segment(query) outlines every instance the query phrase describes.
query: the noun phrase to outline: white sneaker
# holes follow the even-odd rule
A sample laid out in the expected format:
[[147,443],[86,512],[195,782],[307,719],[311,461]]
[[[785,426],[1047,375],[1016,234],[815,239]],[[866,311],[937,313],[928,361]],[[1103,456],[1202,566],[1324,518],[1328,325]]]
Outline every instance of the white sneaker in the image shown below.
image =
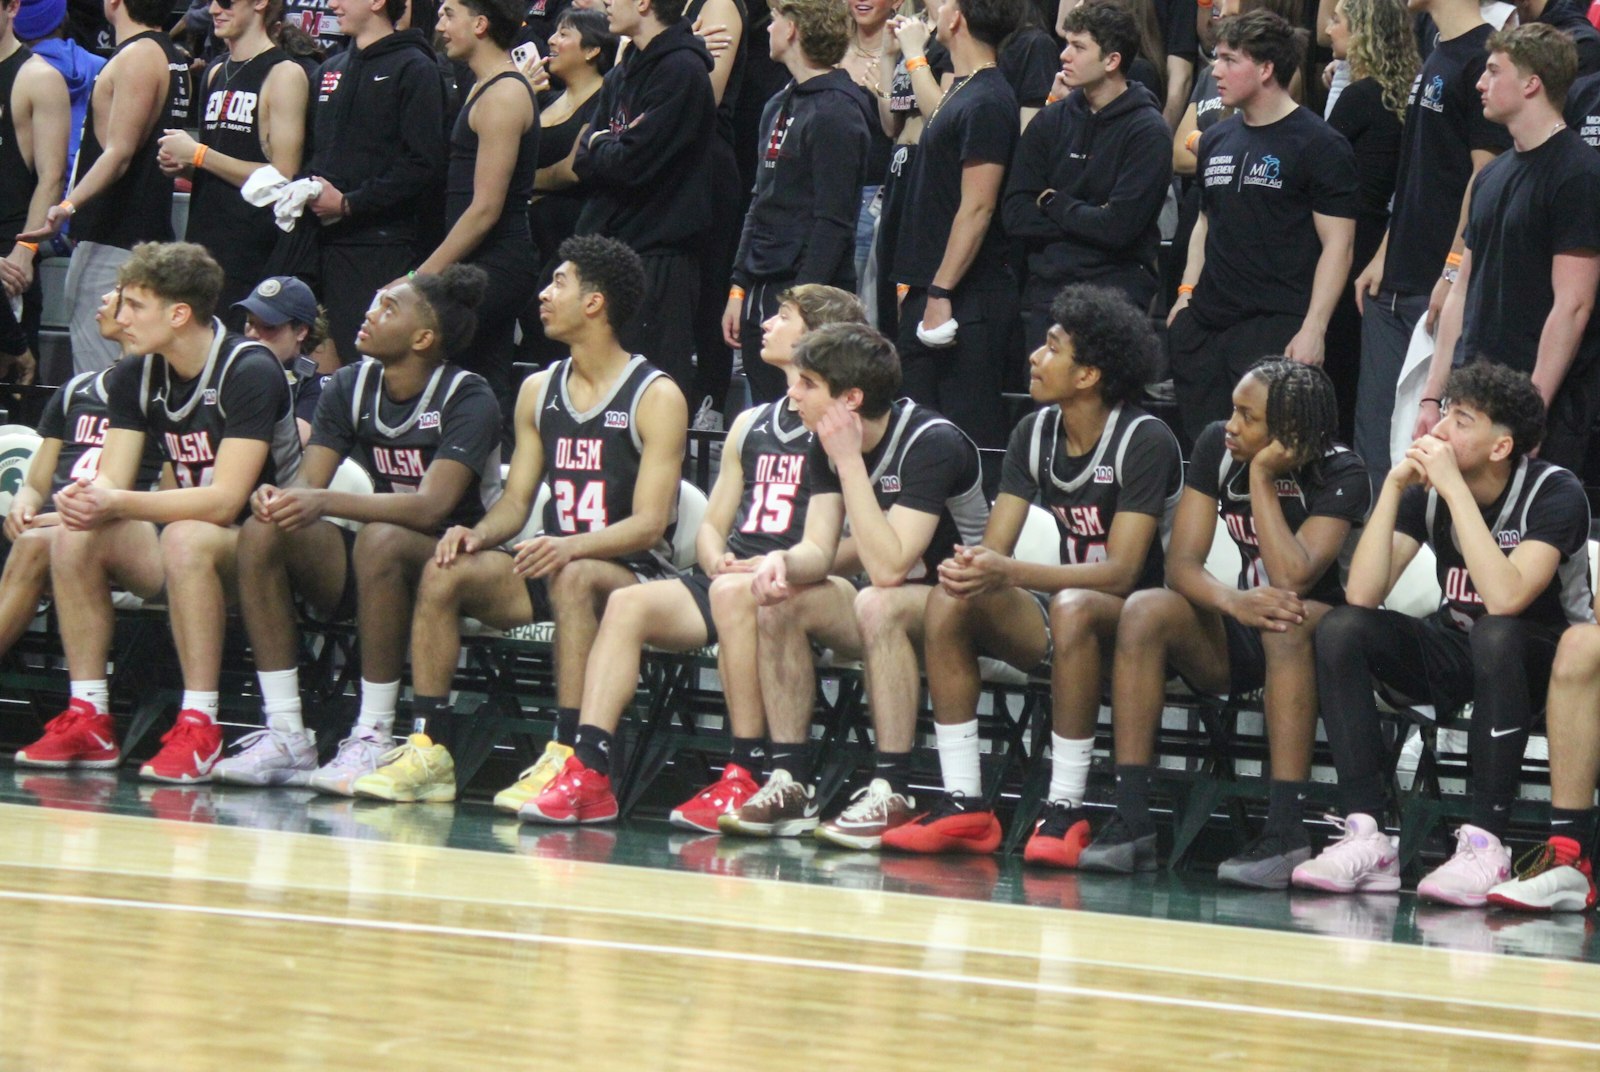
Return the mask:
[[1497,837],[1475,826],[1464,825],[1458,828],[1456,850],[1451,858],[1424,878],[1418,885],[1418,896],[1424,899],[1464,907],[1479,907],[1484,906],[1489,890],[1511,878],[1511,856]]
[[1583,856],[1579,842],[1565,837],[1553,837],[1526,855],[1517,864],[1515,877],[1492,888],[1486,896],[1491,905],[1522,911],[1581,912],[1596,905],[1597,896],[1590,861]]
[[1360,891],[1385,892],[1399,890],[1398,840],[1383,833],[1373,818],[1365,814],[1353,813],[1342,820],[1335,816],[1327,816],[1329,820],[1343,825],[1346,831],[1341,838],[1325,848],[1320,855],[1295,867],[1291,877],[1292,886],[1338,893],[1348,893]]
[[319,792],[340,796],[354,796],[353,785],[356,779],[377,769],[380,759],[393,748],[392,739],[385,735],[379,735],[369,728],[358,724],[349,736],[342,740],[334,758],[310,775],[308,784]]
[[215,780],[229,784],[260,787],[271,786],[305,786],[317,765],[317,753],[313,731],[283,732],[271,729],[262,729],[248,735],[236,743],[238,751],[215,764],[212,773]]

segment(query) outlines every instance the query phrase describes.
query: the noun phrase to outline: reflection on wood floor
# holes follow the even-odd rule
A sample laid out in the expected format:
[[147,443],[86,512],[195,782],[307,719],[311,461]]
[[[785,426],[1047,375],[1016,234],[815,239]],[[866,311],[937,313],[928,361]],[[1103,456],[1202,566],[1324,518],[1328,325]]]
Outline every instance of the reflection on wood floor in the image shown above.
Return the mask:
[[538,857],[3,804],[0,808],[0,1069],[543,1068],[576,1061],[597,1069],[1098,1067],[1119,1069],[1458,1068],[1600,1068],[1600,966],[1207,925],[586,862],[575,858],[597,831],[569,831]]

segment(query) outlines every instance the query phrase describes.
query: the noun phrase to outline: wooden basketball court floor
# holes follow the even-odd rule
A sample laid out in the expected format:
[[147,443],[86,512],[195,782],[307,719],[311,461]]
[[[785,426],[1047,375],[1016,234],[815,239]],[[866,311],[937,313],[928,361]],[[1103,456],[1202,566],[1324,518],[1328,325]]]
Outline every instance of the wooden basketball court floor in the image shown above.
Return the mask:
[[0,771],[0,1070],[158,1069],[825,1069],[1600,1069],[1600,978],[1587,917],[1541,920],[1419,909],[1408,897],[1316,898],[1222,891],[1204,876],[1162,874],[1134,879],[1034,873],[1013,861],[884,859],[781,843],[736,843],[670,834],[664,824],[640,821],[612,830],[528,831],[478,805],[398,807],[325,800],[298,792],[138,787],[129,777],[41,774]]

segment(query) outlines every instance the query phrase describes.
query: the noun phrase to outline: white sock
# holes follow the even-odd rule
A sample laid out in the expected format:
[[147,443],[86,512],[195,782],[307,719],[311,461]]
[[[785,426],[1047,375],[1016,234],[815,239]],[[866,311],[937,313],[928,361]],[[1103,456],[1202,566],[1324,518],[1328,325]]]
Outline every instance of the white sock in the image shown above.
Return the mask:
[[978,721],[973,719],[964,723],[952,725],[935,724],[936,740],[943,784],[947,793],[963,793],[968,800],[976,800],[982,796]]
[[287,670],[257,672],[267,727],[277,732],[287,734],[299,734],[304,732],[303,716],[297,669],[292,668]]
[[400,687],[400,680],[384,683],[373,682],[363,678],[361,682],[361,696],[358,726],[366,728],[382,736],[392,736]]
[[219,709],[219,691],[209,691],[205,692],[186,690],[182,693],[181,710],[197,712],[203,716],[211,723],[216,723]]
[[1081,806],[1084,800],[1094,745],[1094,739],[1069,739],[1052,732],[1052,774],[1048,796],[1050,803],[1066,802],[1075,808]]
[[74,680],[70,682],[70,698],[81,700],[92,704],[96,712],[102,714],[109,714],[109,688],[107,679],[102,678],[98,680]]

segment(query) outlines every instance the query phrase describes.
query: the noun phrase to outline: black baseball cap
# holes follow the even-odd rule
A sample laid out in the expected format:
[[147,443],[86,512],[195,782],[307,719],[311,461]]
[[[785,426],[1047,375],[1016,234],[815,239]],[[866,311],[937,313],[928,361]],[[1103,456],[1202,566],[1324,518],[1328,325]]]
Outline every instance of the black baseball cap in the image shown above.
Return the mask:
[[299,279],[291,276],[268,277],[259,283],[248,297],[234,304],[234,308],[241,308],[254,315],[267,327],[277,327],[292,320],[310,326],[317,320],[318,306],[311,289]]

